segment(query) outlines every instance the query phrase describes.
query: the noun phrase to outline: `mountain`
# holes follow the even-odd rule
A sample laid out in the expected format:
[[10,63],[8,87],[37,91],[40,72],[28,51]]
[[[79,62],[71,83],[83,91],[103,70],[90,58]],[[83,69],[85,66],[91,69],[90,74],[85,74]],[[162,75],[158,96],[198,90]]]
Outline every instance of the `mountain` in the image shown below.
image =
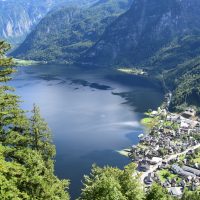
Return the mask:
[[81,57],[80,62],[89,63],[94,63],[100,66],[132,66],[142,68],[147,71],[149,75],[165,83],[165,89],[173,91],[173,94],[170,109],[182,111],[186,105],[194,105],[198,107],[200,106],[200,19],[200,0],[135,0],[129,10],[114,21],[105,31],[100,40],[83,55]]
[[187,35],[175,40],[157,52],[149,61],[146,65],[148,68],[149,72],[152,76],[156,74],[163,74],[161,76],[169,89],[173,91],[172,101],[170,107],[173,110],[177,110],[181,111],[184,110],[185,106],[190,105],[194,105],[200,108],[200,35],[198,34],[196,35]]
[[75,0],[58,0],[60,1],[52,0],[16,0],[4,0],[0,0],[0,38],[8,41],[12,43],[12,44],[16,44],[20,43],[39,21],[53,8],[62,6],[63,4],[74,5],[84,6],[89,5],[96,2],[95,0],[81,0],[83,1]]
[[163,46],[172,41],[175,37],[179,37],[183,35],[192,33],[199,32],[200,28],[200,1],[198,0],[135,0],[133,3],[131,9],[121,16],[110,26],[106,30],[101,38],[86,54],[83,59],[86,62],[94,62],[102,65],[115,64],[133,64],[142,62],[150,57]]
[[66,6],[61,9],[57,9],[53,11],[48,13],[46,17],[42,19],[32,32],[28,35],[26,39],[12,54],[15,57],[19,58],[36,60],[59,61],[70,61],[76,59],[82,53],[90,48],[100,37],[103,33],[106,27],[112,23],[117,17],[129,9],[130,5],[131,7],[132,0],[99,0],[90,6],[83,7],[71,6]]
[[164,83],[164,88],[173,92],[172,100],[170,108],[173,110],[183,110],[186,104],[200,107],[200,10],[200,0],[134,0],[133,2],[122,0],[115,1],[109,0],[102,0],[85,9],[75,8],[65,8],[49,13],[47,17],[43,19],[33,32],[29,35],[25,41],[12,55],[21,58],[29,59],[55,61],[59,60],[68,61],[78,61],[83,63],[109,67],[118,66],[126,66],[142,68],[152,77],[157,79]]
[[36,0],[37,1],[30,0],[26,1],[24,0],[18,0],[17,2],[13,0],[9,0],[5,1],[0,1],[0,38],[8,40],[8,41],[16,44],[17,43],[24,39],[25,35],[29,32],[34,25],[39,22],[40,19],[51,9],[53,2],[54,1],[46,0],[42,1]]

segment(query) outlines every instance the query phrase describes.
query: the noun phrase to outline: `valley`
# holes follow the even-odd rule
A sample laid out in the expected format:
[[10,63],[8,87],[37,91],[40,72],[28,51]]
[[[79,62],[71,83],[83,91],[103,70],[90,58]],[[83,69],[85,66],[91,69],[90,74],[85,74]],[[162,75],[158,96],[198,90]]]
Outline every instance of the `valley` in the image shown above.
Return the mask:
[[[132,84],[121,84],[119,76],[114,82],[106,78],[112,72],[103,70],[92,70],[94,69],[83,70],[77,66],[55,65],[41,65],[21,67],[15,76],[15,80],[8,84],[16,88],[17,94],[21,96],[23,101],[22,108],[29,111],[34,103],[40,106],[43,117],[44,116],[53,132],[53,136],[57,149],[56,166],[56,174],[61,178],[70,178],[71,182],[70,191],[73,199],[80,194],[81,180],[84,174],[88,174],[93,163],[103,166],[108,164],[111,166],[116,166],[121,168],[129,163],[129,159],[119,155],[116,150],[124,148],[133,144],[137,144],[138,140],[137,136],[142,133],[143,127],[139,122],[143,115],[144,109],[152,108],[156,109],[163,100],[163,96],[162,91],[152,85],[147,88],[143,85],[145,80],[133,80]],[[126,99],[124,99],[118,95],[112,93],[119,93],[126,92],[129,96],[133,95],[138,98],[133,100],[132,104],[126,103]],[[145,99],[149,99],[148,103],[139,99]],[[134,82],[138,82],[134,87]]]
[[4,39],[13,44],[13,46],[18,46],[35,27],[46,14],[52,10],[54,10],[60,8],[64,5],[70,5],[74,6],[78,5],[81,6],[86,7],[93,4],[94,3],[98,1],[94,0],[82,0],[81,2],[77,0],[58,0],[60,1],[52,0],[46,0],[42,1],[38,0],[28,0],[30,1],[22,0],[17,0],[17,4],[15,0],[1,0],[0,3],[0,39]]
[[200,84],[200,0],[63,0],[59,1],[51,0],[18,0],[0,0],[0,198],[7,200],[11,199],[78,200],[177,200],[199,200],[200,192]]

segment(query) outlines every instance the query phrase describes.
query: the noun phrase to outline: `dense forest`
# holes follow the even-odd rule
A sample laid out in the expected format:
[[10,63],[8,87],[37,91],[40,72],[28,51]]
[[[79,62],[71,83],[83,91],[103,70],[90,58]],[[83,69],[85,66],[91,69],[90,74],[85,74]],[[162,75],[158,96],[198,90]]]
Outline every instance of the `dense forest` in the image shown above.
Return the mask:
[[13,93],[14,88],[8,86],[7,83],[11,78],[11,74],[16,70],[12,67],[12,59],[6,58],[4,55],[7,50],[9,50],[10,46],[4,42],[0,41],[0,82],[1,80],[0,89],[0,199],[10,199],[14,200],[21,199],[59,199],[68,200],[69,196],[67,192],[69,182],[65,180],[59,180],[54,174],[54,166],[55,146],[52,144],[51,133],[47,125],[40,115],[40,112],[38,107],[34,105],[29,119],[26,115],[27,113],[20,108],[20,98]]
[[15,46],[19,44],[26,38],[27,34],[29,34],[39,22],[43,17],[45,17],[48,12],[63,6],[64,5],[68,4],[69,5],[86,7],[98,1],[96,0],[58,0],[60,1],[54,0],[17,0],[17,4],[15,0],[0,0],[0,38],[4,39],[8,41],[13,45]]
[[[16,200],[20,199],[35,200],[66,200],[70,199],[68,192],[69,184],[69,180],[60,180],[54,175],[55,147],[52,142],[52,138],[51,133],[44,119],[40,115],[40,110],[35,104],[31,112],[31,117],[27,117],[27,113],[20,108],[20,98],[14,94],[14,88],[8,86],[7,83],[11,79],[11,75],[17,70],[13,67],[12,59],[5,57],[5,53],[11,47],[6,43],[2,41],[0,43],[0,103],[0,199],[5,200]],[[175,200],[160,186],[154,185],[146,192],[144,192],[138,175],[133,176],[136,166],[132,163],[121,170],[117,168],[109,167],[100,168],[94,165],[90,175],[84,177],[82,191],[79,200]],[[191,192],[185,191],[182,200],[199,200],[200,196],[200,191]]]
[[25,41],[12,53],[12,56],[19,58],[43,61],[54,62],[71,62],[75,60],[84,52],[94,45],[99,39],[103,33],[106,27],[112,23],[117,17],[123,13],[131,6],[132,0],[109,0],[105,1],[99,1],[95,3],[88,7],[69,5],[64,6],[58,9],[55,9],[47,14],[27,37]]
[[106,67],[111,69],[124,66],[144,69],[151,77],[165,82],[166,89],[173,92],[173,97],[170,108],[173,110],[181,111],[188,105],[199,107],[200,97],[199,85],[200,81],[200,73],[199,64],[200,50],[199,46],[200,42],[200,29],[199,16],[200,2],[195,0],[172,0],[160,1],[154,0],[150,1],[138,0],[133,1],[129,0],[119,0],[117,1],[110,0],[106,1],[99,1],[87,7],[82,8],[74,7],[66,7],[52,11],[38,24],[34,30],[19,47],[11,55],[18,58],[54,62],[66,63],[71,62],[84,64],[94,66]]
[[[16,2],[12,0],[8,2],[0,1],[0,9],[1,29],[0,36],[12,42],[18,42],[25,38],[26,34],[34,27],[33,31],[29,34],[23,43],[10,54],[15,58],[40,61],[47,63],[70,63],[81,64],[81,67],[88,66],[105,68],[114,74],[123,72],[116,71],[123,67],[131,71],[136,70],[145,72],[145,78],[149,78],[157,83],[162,83],[162,87],[165,92],[172,92],[170,111],[181,112],[188,106],[195,107],[200,115],[200,11],[200,0],[83,0],[80,6],[78,0],[62,0],[59,5],[64,5],[59,7],[55,0],[49,1],[33,1],[32,8],[25,0],[20,0],[18,7],[11,8]],[[0,41],[0,200],[70,200],[70,180],[61,180],[55,174],[56,149],[54,145],[51,131],[40,113],[40,108],[35,104],[30,112],[21,109],[21,98],[15,94],[15,88],[9,86],[9,82],[17,70],[14,60],[8,57],[11,46],[4,41]],[[81,191],[78,200],[179,200],[172,196],[160,185],[154,184],[145,192],[139,176],[136,172],[136,165],[132,163],[122,169],[106,166],[102,168],[94,164],[91,168],[91,173],[83,177]],[[180,200],[200,200],[200,190],[194,191],[185,190]],[[8,20],[11,25],[7,27],[3,22]],[[132,80],[135,75],[129,74]],[[45,16],[40,14],[44,12]],[[64,6],[67,1],[68,5]]]
[[187,35],[185,36],[174,40],[163,48],[158,51],[154,56],[152,56],[144,66],[147,65],[149,72],[152,76],[156,76],[160,79],[164,79],[168,88],[173,91],[173,96],[171,106],[170,106],[172,110],[182,111],[188,105],[194,105],[198,109],[200,105],[200,50],[199,46],[200,42],[200,38],[199,35]]

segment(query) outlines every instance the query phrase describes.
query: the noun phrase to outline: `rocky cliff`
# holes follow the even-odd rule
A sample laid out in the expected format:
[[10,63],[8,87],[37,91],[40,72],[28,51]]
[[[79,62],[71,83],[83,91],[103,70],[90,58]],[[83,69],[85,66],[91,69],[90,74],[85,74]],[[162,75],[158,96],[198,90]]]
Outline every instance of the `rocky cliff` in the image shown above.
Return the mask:
[[112,25],[108,27],[101,38],[82,58],[83,62],[92,62],[98,63],[101,65],[124,64],[131,65],[140,63],[149,58],[162,47],[173,40],[174,38],[193,33],[199,32],[200,28],[200,1],[198,0],[134,0],[133,4],[129,11],[128,11],[117,19]]
[[64,5],[69,5],[88,6],[98,1],[96,0],[82,0],[81,2],[78,0],[38,0],[0,0],[0,39],[4,39],[13,44],[15,44],[19,43],[25,39],[26,35],[33,29],[35,25],[37,25],[40,20],[51,10],[58,7],[62,7]]
[[32,28],[51,8],[53,4],[53,0],[35,1],[28,1],[20,0],[18,1],[8,0],[6,1],[0,1],[0,35],[1,39],[5,39],[9,41],[9,42],[16,43],[20,42]]
[[14,56],[20,58],[26,59],[41,60],[58,62],[63,61],[61,62],[73,61],[98,41],[107,26],[111,24],[117,17],[129,9],[133,0],[99,0],[90,6],[84,7],[73,7],[66,6],[61,9],[57,9],[47,14],[40,22],[21,45],[11,54]]
[[200,22],[200,0],[134,0],[132,6],[129,10],[114,21],[106,30],[99,41],[92,47],[81,57],[80,62],[93,63],[103,66],[129,66],[140,67],[147,71],[150,76],[158,79],[162,82],[165,82],[165,89],[173,91],[173,96],[171,105],[171,109],[180,111],[189,105],[194,105],[200,108]]

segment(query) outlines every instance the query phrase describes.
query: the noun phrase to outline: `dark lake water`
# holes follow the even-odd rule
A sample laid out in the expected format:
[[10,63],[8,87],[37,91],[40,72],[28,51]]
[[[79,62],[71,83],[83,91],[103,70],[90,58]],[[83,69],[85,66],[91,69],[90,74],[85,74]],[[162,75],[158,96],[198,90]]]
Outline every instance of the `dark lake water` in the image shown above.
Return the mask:
[[125,165],[129,163],[128,159],[118,154],[116,151],[130,146],[138,142],[138,134],[143,133],[143,128],[139,122],[142,117],[145,110],[159,106],[163,99],[163,95],[160,89],[156,88],[149,82],[140,78],[120,76],[116,75],[111,71],[102,70],[98,69],[94,70],[82,70],[78,67],[59,65],[40,65],[42,66],[21,67],[10,84],[16,87],[16,93],[21,96],[24,101],[22,107],[27,110],[31,110],[34,102],[40,106],[42,115],[48,123],[53,133],[53,138],[57,149],[56,164],[56,175],[62,178],[66,178],[71,180],[71,185],[70,189],[73,200],[80,192],[81,180],[84,174],[88,174],[93,163],[95,163],[101,166],[107,165],[116,166],[121,168]]

